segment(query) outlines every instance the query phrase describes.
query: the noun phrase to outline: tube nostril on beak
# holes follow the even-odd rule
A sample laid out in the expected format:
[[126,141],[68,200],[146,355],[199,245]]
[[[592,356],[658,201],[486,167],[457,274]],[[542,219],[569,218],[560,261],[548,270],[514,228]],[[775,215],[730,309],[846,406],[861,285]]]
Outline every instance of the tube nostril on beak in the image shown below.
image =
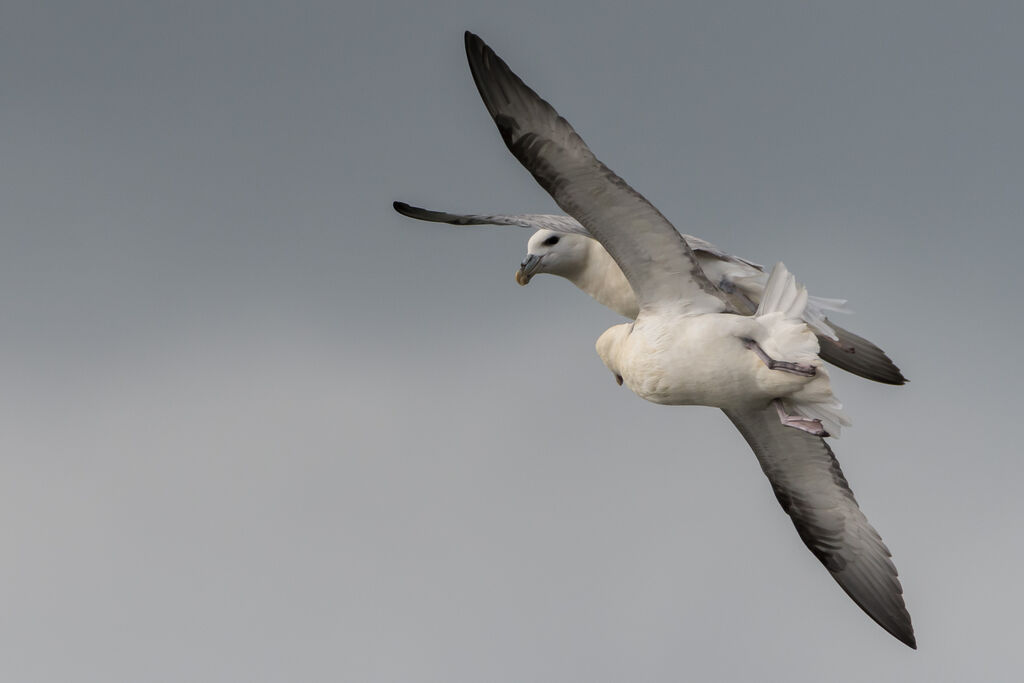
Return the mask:
[[529,255],[520,263],[520,268],[516,271],[515,278],[517,283],[524,286],[528,284],[533,275],[537,272],[541,262],[541,257],[534,255]]

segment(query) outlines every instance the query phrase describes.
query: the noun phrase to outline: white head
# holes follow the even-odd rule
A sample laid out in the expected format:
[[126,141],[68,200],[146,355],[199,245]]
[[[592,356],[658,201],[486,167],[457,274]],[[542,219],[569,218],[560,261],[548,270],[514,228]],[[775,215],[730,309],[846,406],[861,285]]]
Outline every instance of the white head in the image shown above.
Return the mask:
[[515,276],[516,282],[522,285],[528,284],[534,275],[540,273],[548,273],[572,279],[585,268],[592,240],[591,238],[581,235],[542,229],[533,234],[528,243],[527,255],[516,272]]

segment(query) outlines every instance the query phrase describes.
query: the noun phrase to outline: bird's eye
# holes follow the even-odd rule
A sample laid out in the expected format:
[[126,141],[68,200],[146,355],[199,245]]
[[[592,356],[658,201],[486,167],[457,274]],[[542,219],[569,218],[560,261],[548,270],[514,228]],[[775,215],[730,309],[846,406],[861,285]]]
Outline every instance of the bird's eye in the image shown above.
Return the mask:
[[559,236],[553,235],[542,242],[543,245],[550,246],[556,245],[559,241]]

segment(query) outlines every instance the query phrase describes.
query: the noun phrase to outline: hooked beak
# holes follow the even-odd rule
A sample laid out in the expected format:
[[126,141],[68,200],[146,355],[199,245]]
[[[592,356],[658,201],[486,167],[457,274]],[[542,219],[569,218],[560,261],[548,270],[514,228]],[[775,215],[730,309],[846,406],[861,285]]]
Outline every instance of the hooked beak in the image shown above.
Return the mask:
[[542,256],[532,255],[528,254],[526,258],[521,262],[520,267],[515,274],[515,280],[519,285],[524,286],[528,284],[533,276],[540,267]]

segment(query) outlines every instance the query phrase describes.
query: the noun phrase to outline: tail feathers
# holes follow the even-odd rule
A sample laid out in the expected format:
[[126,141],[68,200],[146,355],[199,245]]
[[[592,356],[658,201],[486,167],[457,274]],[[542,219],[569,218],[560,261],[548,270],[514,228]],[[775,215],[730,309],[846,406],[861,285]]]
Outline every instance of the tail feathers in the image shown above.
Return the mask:
[[908,381],[886,353],[873,343],[846,330],[830,321],[825,320],[838,337],[834,340],[819,332],[820,358],[842,369],[870,380],[893,385],[903,385]]
[[[831,311],[848,314],[853,312],[846,306],[847,301],[843,299],[827,298],[809,295],[802,317],[807,324],[819,335],[835,340],[837,336],[826,318],[827,311]],[[769,277],[767,273],[759,272],[753,275],[739,276],[732,276],[731,281],[738,290],[756,306],[763,298],[767,282]]]
[[852,314],[855,312],[847,306],[849,300],[843,299],[819,297],[811,295],[808,302],[808,308],[814,307],[820,311],[831,311],[846,314]]
[[835,341],[839,340],[826,315],[826,310],[848,314],[853,312],[846,305],[847,301],[842,299],[833,299],[809,296],[808,301],[802,317],[817,334]]
[[807,305],[808,295],[805,287],[797,284],[795,277],[786,268],[783,263],[779,261],[772,270],[767,283],[755,316],[759,317],[775,313],[781,313],[785,318],[794,319],[800,319]]

